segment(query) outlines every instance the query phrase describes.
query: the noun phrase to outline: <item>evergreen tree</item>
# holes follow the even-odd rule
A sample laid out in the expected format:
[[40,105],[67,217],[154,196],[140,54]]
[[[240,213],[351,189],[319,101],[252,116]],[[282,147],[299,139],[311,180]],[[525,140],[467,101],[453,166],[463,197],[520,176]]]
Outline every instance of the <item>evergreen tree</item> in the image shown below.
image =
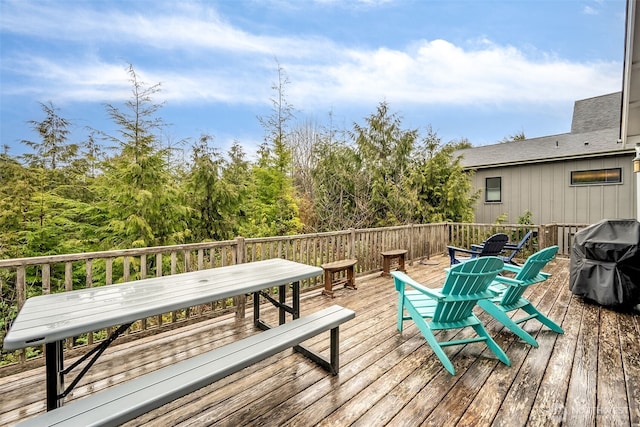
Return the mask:
[[40,137],[39,141],[21,141],[35,152],[23,155],[28,164],[28,168],[20,171],[20,177],[16,182],[18,190],[27,196],[15,195],[20,207],[20,225],[16,232],[21,246],[22,256],[48,255],[62,253],[81,252],[88,249],[85,244],[86,234],[93,234],[93,225],[86,222],[85,214],[89,207],[85,202],[87,192],[84,170],[77,168],[77,156],[78,146],[68,142],[71,123],[60,115],[59,110],[50,103],[40,104],[46,116],[42,121],[33,120],[27,121]]
[[363,173],[368,177],[370,190],[371,208],[374,212],[374,222],[369,226],[388,226],[411,222],[413,215],[412,199],[406,193],[411,154],[418,134],[416,130],[402,130],[401,125],[401,119],[395,114],[390,113],[388,104],[383,102],[378,105],[377,111],[365,119],[367,126],[362,126],[356,123],[351,134],[358,149],[358,153],[362,160]]
[[32,203],[31,196],[34,190],[29,170],[21,165],[17,160],[12,158],[6,152],[0,155],[0,199],[0,259],[28,256],[25,245],[24,232],[28,222]]
[[291,149],[287,142],[289,121],[294,117],[293,108],[287,101],[285,91],[289,81],[282,67],[278,63],[278,81],[272,87],[276,94],[271,100],[272,104],[272,111],[271,115],[259,119],[265,131],[265,140],[259,149],[257,165],[252,168],[251,197],[249,220],[240,232],[247,236],[264,236],[285,235],[299,232],[302,227],[298,213],[298,208],[292,178],[292,170]]
[[22,143],[33,149],[34,154],[25,154],[24,158],[31,167],[39,167],[49,170],[56,170],[63,166],[67,165],[77,154],[78,148],[77,144],[70,144],[68,141],[70,122],[60,115],[58,108],[54,107],[53,102],[46,103],[39,103],[46,117],[41,121],[31,120],[27,122],[31,127],[40,137],[39,141],[22,140]]
[[118,127],[118,135],[106,135],[109,140],[116,144],[117,154],[104,164],[104,174],[97,179],[96,192],[102,201],[100,207],[107,220],[102,230],[104,248],[116,248],[139,247],[182,243],[189,233],[186,227],[187,210],[178,190],[177,182],[168,169],[165,150],[161,149],[157,134],[165,125],[156,114],[163,104],[155,103],[152,97],[160,91],[160,84],[148,86],[140,80],[131,64],[128,71],[132,88],[132,97],[124,103],[124,109],[110,104],[106,105],[108,114]]
[[225,163],[216,149],[210,146],[213,137],[203,134],[193,148],[193,163],[188,176],[187,185],[188,202],[193,212],[190,224],[193,241],[216,240],[224,240],[232,238],[233,231],[229,219],[233,214],[233,210],[235,206],[234,193],[230,185],[223,180],[223,172]]
[[246,160],[246,156],[239,142],[235,140],[227,152],[228,161],[222,173],[223,179],[229,190],[231,195],[228,207],[229,211],[228,226],[230,233],[227,238],[232,238],[242,234],[241,230],[245,230],[249,221],[247,217],[248,205],[250,201],[249,194],[249,189],[251,185],[250,168],[250,163]]
[[478,197],[478,193],[474,192],[469,174],[464,171],[459,158],[454,158],[454,152],[459,149],[467,148],[471,145],[465,140],[443,145],[435,132],[429,127],[428,132],[417,152],[417,160],[411,177],[411,186],[417,197],[417,221],[423,223],[448,221],[457,222],[473,222],[473,206]]

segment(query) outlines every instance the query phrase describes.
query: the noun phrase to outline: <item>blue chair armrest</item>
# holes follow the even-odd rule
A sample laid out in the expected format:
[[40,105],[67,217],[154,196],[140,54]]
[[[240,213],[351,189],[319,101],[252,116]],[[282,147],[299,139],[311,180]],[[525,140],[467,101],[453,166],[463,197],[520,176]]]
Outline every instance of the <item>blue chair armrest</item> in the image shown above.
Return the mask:
[[461,252],[474,255],[478,255],[482,252],[480,250],[468,249],[460,248],[451,246],[447,246],[448,250],[450,254],[453,252]]

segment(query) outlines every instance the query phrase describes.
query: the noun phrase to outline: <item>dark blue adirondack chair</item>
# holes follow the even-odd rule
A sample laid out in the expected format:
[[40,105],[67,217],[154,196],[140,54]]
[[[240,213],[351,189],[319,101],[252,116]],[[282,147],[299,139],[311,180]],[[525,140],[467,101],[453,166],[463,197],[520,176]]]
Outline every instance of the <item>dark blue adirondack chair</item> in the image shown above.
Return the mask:
[[[533,230],[529,230],[524,236],[517,244],[510,243],[506,243],[503,249],[506,251],[512,251],[507,255],[497,255],[506,263],[514,265],[518,265],[514,260],[515,257],[520,250],[524,247],[527,242],[533,235]],[[481,250],[484,244],[477,245],[472,245],[472,249],[477,250]]]
[[[508,241],[508,235],[501,233],[493,235],[480,245],[472,245],[472,249],[467,249],[451,246],[447,246],[450,259],[450,265],[454,265],[463,262],[479,257],[490,256],[499,256],[503,250]],[[468,256],[457,256],[458,251],[464,254]]]
[[[536,319],[557,333],[563,334],[562,328],[535,308],[527,299],[522,296],[526,288],[531,285],[545,281],[550,275],[541,271],[556,255],[558,250],[558,246],[553,246],[544,249],[530,256],[522,266],[517,266],[505,264],[504,269],[516,273],[513,279],[501,276],[497,276],[494,283],[488,288],[498,294],[490,300],[479,301],[478,305],[522,339],[533,346],[538,347],[537,341],[519,325],[527,320]],[[524,310],[528,315],[515,320],[507,314],[518,309]]]
[[[484,342],[503,363],[510,366],[510,361],[505,353],[489,335],[478,318],[471,312],[479,300],[496,296],[488,287],[504,267],[503,261],[496,257],[482,257],[449,267],[442,289],[430,289],[413,280],[404,273],[396,271],[391,273],[394,278],[395,286],[398,293],[398,330],[402,332],[404,320],[413,320],[447,371],[455,376],[455,368],[443,350],[444,346],[459,345],[475,342]],[[478,337],[446,341],[438,341],[433,331],[452,329],[461,329],[467,327],[473,328]],[[406,309],[408,316],[404,314]]]
[[533,230],[529,230],[517,244],[513,244],[507,243],[504,248],[506,250],[510,250],[511,253],[503,257],[501,257],[505,263],[517,265],[514,259],[518,252],[524,247],[527,242],[533,235]]

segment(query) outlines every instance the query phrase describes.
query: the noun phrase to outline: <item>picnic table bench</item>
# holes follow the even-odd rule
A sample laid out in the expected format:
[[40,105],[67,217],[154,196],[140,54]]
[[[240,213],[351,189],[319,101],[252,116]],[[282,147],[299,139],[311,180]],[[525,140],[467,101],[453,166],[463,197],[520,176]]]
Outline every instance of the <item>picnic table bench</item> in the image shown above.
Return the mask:
[[24,427],[50,425],[75,427],[95,425],[116,426],[152,410],[291,347],[295,347],[302,342],[320,333],[331,330],[330,356],[324,365],[334,376],[339,370],[339,325],[353,318],[356,314],[351,310],[335,305],[330,307],[208,352],[152,372],[129,381],[77,400],[54,410],[26,420],[19,425]]

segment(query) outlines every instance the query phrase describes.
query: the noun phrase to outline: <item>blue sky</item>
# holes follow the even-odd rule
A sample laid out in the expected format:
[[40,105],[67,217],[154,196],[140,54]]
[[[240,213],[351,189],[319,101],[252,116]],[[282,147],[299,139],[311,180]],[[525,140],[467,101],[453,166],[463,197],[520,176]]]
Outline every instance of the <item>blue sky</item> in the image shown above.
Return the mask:
[[14,156],[27,150],[20,140],[37,140],[26,121],[44,118],[39,103],[51,101],[72,124],[71,143],[86,139],[88,126],[107,132],[114,131],[103,104],[120,105],[132,95],[125,68],[131,63],[143,82],[162,85],[155,101],[166,102],[159,115],[170,125],[162,138],[174,141],[210,134],[224,152],[233,140],[239,141],[250,155],[265,134],[257,118],[269,116],[279,62],[290,82],[285,88],[287,100],[297,111],[294,124],[308,122],[327,127],[330,121],[334,128],[350,129],[374,112],[379,102],[386,101],[408,129],[419,129],[423,135],[430,125],[444,141],[465,137],[475,145],[490,144],[521,131],[529,138],[569,132],[574,101],[621,90],[624,41],[625,0],[222,0],[212,1],[0,0],[0,140]]

